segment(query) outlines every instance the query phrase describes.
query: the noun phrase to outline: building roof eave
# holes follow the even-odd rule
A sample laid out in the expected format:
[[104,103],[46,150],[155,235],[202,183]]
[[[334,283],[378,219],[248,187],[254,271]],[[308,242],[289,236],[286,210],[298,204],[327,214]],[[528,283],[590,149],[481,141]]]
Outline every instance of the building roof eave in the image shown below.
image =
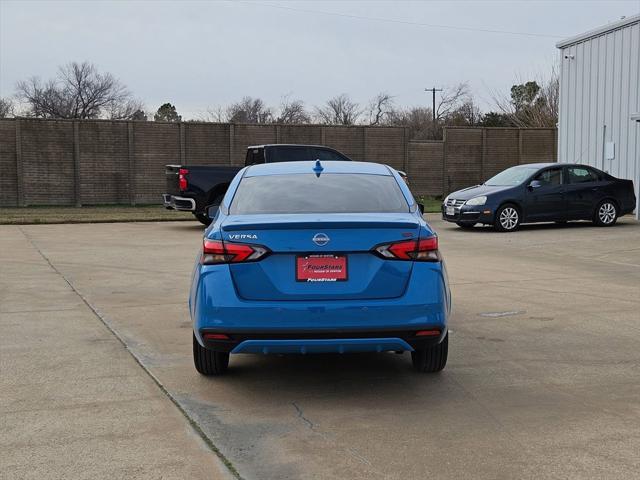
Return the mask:
[[586,32],[566,39],[555,44],[557,48],[562,49],[575,44],[603,35],[612,31],[620,29],[636,23],[640,23],[640,14],[636,15],[630,16],[617,21]]

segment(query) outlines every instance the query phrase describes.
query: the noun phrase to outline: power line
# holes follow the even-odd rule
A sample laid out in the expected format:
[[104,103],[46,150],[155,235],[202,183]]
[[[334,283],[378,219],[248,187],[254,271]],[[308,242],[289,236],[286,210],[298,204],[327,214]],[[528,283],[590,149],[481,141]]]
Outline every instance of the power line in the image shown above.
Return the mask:
[[286,6],[260,2],[259,3],[240,0],[231,3],[255,6],[260,6],[303,13],[315,14],[355,19],[416,26],[423,27],[487,33],[513,35],[534,37],[564,39],[568,35],[561,35],[500,30],[485,28],[459,26],[453,25],[433,24],[393,19],[358,15],[307,9]]

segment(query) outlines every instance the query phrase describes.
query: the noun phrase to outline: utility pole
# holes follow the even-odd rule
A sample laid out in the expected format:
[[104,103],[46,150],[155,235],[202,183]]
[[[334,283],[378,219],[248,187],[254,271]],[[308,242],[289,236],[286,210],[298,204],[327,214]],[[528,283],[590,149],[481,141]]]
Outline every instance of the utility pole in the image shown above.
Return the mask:
[[429,91],[432,92],[432,105],[433,123],[435,127],[436,117],[436,102],[435,100],[436,96],[436,92],[441,92],[444,90],[442,89],[438,89],[434,87],[435,88],[426,88],[425,91]]
[[436,92],[441,92],[444,90],[442,89],[438,89],[434,87],[432,88],[425,88],[425,91],[429,91],[432,92],[432,104],[433,126],[433,133],[434,139],[436,136]]

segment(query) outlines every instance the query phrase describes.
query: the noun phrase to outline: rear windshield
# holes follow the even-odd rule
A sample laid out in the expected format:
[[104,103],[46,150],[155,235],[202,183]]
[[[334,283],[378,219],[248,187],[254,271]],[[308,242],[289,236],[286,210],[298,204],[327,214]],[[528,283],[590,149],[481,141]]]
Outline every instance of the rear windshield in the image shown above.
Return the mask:
[[324,213],[376,213],[409,212],[409,206],[394,177],[390,176],[366,174],[323,174],[318,177],[314,174],[287,174],[247,177],[242,179],[230,206],[230,214]]

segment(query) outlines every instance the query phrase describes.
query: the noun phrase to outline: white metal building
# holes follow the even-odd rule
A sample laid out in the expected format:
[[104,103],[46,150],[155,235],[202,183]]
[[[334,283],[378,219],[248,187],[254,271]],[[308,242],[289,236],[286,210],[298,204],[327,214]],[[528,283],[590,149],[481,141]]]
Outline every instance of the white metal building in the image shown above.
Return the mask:
[[562,162],[587,164],[605,171],[617,177],[634,180],[638,202],[636,206],[636,219],[640,213],[640,15],[635,15],[560,42],[556,45],[561,51],[559,120],[558,131],[558,161]]

